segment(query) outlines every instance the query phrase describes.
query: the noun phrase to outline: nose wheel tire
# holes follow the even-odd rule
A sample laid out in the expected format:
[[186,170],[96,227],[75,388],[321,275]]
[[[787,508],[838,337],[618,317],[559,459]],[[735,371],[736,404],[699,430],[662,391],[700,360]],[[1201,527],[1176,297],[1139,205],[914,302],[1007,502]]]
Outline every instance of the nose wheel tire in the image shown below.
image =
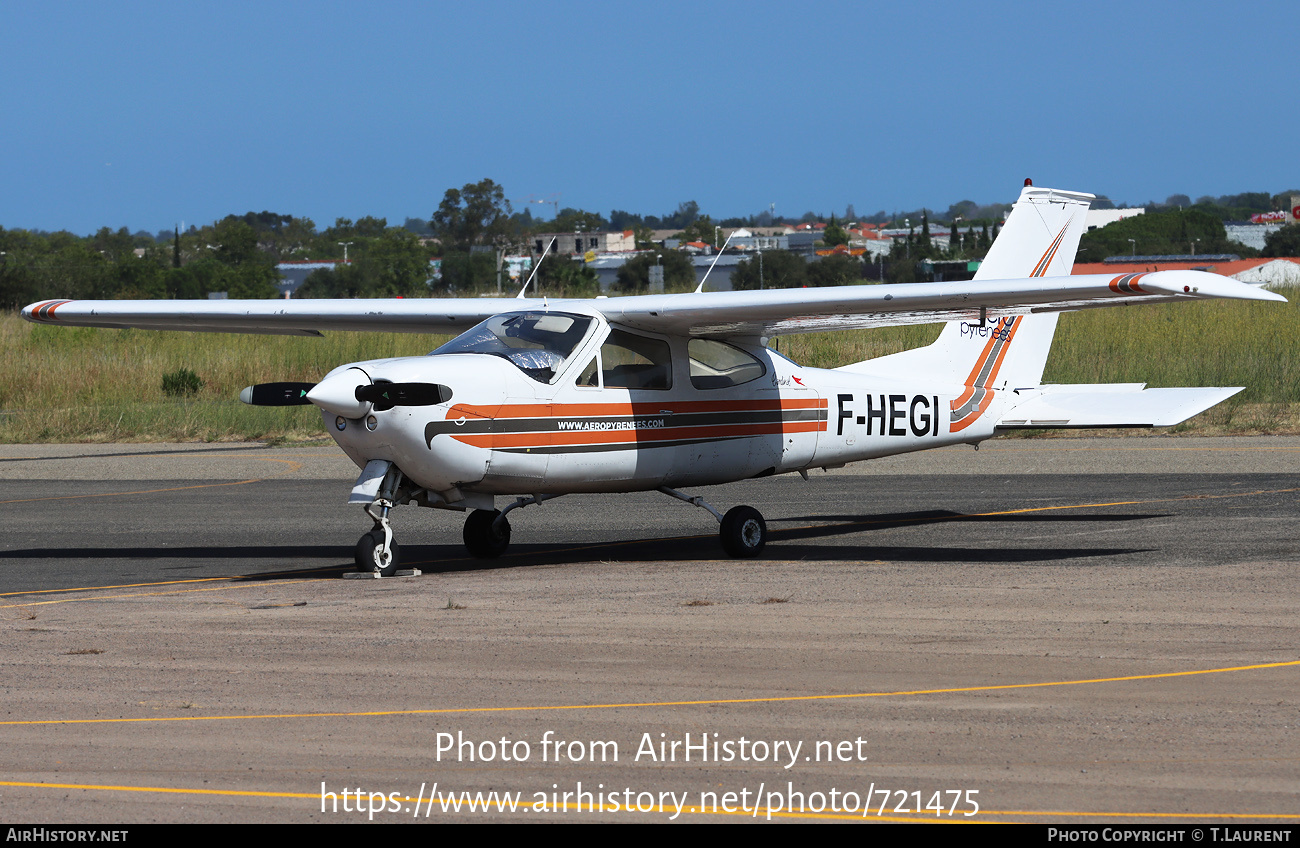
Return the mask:
[[747,506],[736,506],[726,513],[720,525],[720,540],[725,551],[734,558],[751,558],[759,556],[765,545],[767,533],[765,523],[760,513],[754,508]]
[[505,518],[497,519],[502,514],[497,510],[475,510],[469,516],[463,529],[463,539],[466,547],[472,556],[482,559],[490,559],[498,557],[505,552],[509,545],[511,531],[509,523]]
[[400,548],[394,541],[389,544],[387,551],[383,550],[384,533],[382,529],[377,528],[362,536],[356,545],[355,558],[358,569],[362,571],[373,572],[385,577],[393,576],[399,567],[400,559]]

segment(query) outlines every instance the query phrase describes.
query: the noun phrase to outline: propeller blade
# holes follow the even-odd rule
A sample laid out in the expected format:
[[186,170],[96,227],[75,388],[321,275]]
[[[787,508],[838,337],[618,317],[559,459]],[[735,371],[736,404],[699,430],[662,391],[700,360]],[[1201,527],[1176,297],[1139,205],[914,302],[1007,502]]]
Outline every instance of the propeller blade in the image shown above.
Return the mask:
[[316,385],[312,383],[292,382],[277,382],[251,386],[242,390],[239,397],[245,404],[264,406],[285,406],[310,404],[305,395]]
[[355,392],[356,400],[364,402],[370,402],[376,411],[384,411],[399,406],[427,406],[445,402],[451,398],[451,390],[443,385],[428,383],[394,383],[381,382],[370,385],[358,387]]

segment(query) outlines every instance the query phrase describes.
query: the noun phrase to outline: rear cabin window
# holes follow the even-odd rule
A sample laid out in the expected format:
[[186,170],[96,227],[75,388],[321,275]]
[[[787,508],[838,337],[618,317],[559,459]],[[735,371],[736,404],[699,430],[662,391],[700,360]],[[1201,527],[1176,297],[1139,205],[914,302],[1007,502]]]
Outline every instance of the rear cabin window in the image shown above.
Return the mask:
[[709,339],[691,339],[688,344],[691,383],[694,388],[701,390],[728,388],[750,382],[761,377],[767,372],[762,362],[747,352],[727,343]]
[[618,329],[612,329],[600,352],[603,386],[607,388],[666,390],[672,387],[672,375],[670,349],[667,342],[626,332]]

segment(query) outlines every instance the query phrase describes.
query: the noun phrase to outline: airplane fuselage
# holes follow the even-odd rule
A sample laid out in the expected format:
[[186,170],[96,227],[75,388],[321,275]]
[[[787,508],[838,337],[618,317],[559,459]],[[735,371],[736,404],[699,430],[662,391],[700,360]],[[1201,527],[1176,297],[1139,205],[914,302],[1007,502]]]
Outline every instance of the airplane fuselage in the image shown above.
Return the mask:
[[351,410],[356,416],[323,410],[327,430],[360,468],[375,459],[394,462],[410,480],[434,494],[435,506],[489,508],[483,497],[601,491],[619,492],[714,484],[853,462],[989,437],[993,425],[980,422],[953,431],[953,415],[968,387],[918,379],[889,380],[847,372],[801,366],[760,344],[731,341],[722,353],[731,369],[710,369],[696,358],[717,353],[707,342],[636,332],[637,344],[648,339],[664,352],[662,360],[637,367],[662,369],[639,386],[607,385],[631,380],[608,360],[620,353],[609,346],[609,338],[627,338],[631,333],[597,319],[590,334],[548,381],[539,379],[499,355],[452,353],[355,363],[334,370],[321,385],[343,374],[376,382],[429,382],[449,387],[451,397],[438,405]]

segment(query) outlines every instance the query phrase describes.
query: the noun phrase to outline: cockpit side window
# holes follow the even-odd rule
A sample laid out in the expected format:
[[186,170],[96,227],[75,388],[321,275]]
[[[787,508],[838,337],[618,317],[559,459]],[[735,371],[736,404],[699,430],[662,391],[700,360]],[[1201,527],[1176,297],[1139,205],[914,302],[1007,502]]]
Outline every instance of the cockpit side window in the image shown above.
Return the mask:
[[666,341],[633,334],[613,327],[600,352],[604,388],[617,388],[667,390],[672,387],[672,373],[670,347]]
[[586,366],[581,370],[575,384],[576,386],[586,388],[595,388],[599,387],[598,357],[593,356]]
[[511,313],[494,316],[433,351],[430,355],[465,353],[489,354],[507,359],[530,377],[543,383],[552,383],[567,360],[590,330],[593,320],[590,316],[553,312]]
[[696,338],[689,341],[688,350],[691,382],[693,387],[700,390],[720,389],[741,385],[762,377],[767,370],[760,360],[740,348],[717,340]]

